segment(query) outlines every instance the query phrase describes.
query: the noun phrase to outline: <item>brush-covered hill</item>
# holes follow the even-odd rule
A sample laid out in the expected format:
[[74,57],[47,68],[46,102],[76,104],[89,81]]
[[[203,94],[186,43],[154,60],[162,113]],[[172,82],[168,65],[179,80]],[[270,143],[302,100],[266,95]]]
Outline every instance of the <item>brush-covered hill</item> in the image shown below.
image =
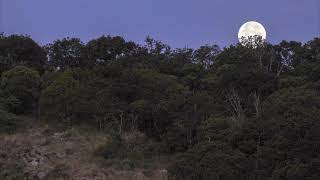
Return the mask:
[[25,177],[45,179],[52,179],[64,177],[76,179],[83,178],[122,179],[151,179],[162,178],[190,180],[208,179],[231,180],[266,180],[316,180],[320,179],[320,93],[320,39],[316,38],[306,43],[282,41],[278,44],[261,43],[240,45],[234,45],[221,49],[215,45],[203,45],[197,49],[172,49],[167,45],[148,37],[145,44],[141,45],[125,40],[121,37],[103,36],[85,43],[76,38],[65,38],[41,47],[29,37],[17,35],[8,36],[0,35],[0,131],[1,135],[0,174],[2,179],[11,179]]

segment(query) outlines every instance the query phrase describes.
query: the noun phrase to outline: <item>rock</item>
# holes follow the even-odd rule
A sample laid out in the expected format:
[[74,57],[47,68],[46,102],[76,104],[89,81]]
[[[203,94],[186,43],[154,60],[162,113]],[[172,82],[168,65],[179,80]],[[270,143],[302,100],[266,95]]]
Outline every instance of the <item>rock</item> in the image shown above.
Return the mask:
[[38,160],[32,160],[30,164],[32,166],[38,166],[39,162],[36,161]]

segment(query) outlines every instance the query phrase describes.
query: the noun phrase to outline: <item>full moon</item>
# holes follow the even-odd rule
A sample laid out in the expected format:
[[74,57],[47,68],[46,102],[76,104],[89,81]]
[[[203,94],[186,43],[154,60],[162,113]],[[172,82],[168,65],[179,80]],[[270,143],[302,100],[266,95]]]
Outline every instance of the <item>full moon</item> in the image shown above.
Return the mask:
[[259,23],[254,21],[251,21],[247,22],[240,27],[238,34],[238,39],[241,44],[245,43],[243,41],[244,39],[248,39],[250,37],[259,36],[263,39],[261,40],[266,40],[267,34],[265,29],[262,24]]

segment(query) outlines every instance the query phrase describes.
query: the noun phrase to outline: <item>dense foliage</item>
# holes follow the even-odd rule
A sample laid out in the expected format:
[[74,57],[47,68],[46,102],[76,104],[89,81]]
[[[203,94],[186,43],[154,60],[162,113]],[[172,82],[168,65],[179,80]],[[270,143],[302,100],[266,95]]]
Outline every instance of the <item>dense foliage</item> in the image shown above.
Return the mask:
[[276,45],[265,43],[253,46],[232,45],[222,50],[217,46],[204,45],[197,49],[172,49],[167,45],[148,37],[145,46],[126,41],[121,37],[104,36],[85,43],[75,38],[66,38],[41,47],[28,37],[14,35],[8,36],[0,35],[0,71],[1,75],[0,104],[0,133],[13,131],[17,119],[14,114],[28,114],[50,122],[60,123],[67,127],[82,124],[94,127],[98,130],[117,135],[140,132],[155,143],[147,148],[121,145],[121,140],[116,140],[101,153],[106,158],[117,156],[126,157],[129,150],[138,149],[145,151],[174,155],[176,159],[170,164],[169,171],[172,179],[211,179],[224,180],[233,179],[246,180],[257,179],[292,180],[297,179],[315,180],[320,179],[320,80],[320,39],[316,38],[306,44],[284,41]]

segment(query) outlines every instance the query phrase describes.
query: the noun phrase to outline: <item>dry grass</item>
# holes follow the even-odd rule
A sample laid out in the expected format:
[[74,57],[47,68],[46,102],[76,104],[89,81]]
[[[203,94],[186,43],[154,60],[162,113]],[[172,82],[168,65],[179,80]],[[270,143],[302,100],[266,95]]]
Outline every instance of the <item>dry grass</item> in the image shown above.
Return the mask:
[[37,177],[41,179],[58,179],[62,178],[80,180],[103,180],[107,179],[124,180],[163,180],[167,179],[167,172],[161,168],[152,171],[143,169],[123,170],[124,171],[117,170],[111,167],[105,167],[101,165],[104,159],[95,155],[96,149],[103,144],[107,143],[111,138],[106,134],[93,131],[89,131],[79,128],[74,128],[63,131],[58,131],[51,129],[47,126],[42,127],[34,127],[27,131],[11,135],[0,135],[0,154],[4,155],[0,157],[0,160],[5,163],[15,162],[21,166],[25,174],[31,177]]

